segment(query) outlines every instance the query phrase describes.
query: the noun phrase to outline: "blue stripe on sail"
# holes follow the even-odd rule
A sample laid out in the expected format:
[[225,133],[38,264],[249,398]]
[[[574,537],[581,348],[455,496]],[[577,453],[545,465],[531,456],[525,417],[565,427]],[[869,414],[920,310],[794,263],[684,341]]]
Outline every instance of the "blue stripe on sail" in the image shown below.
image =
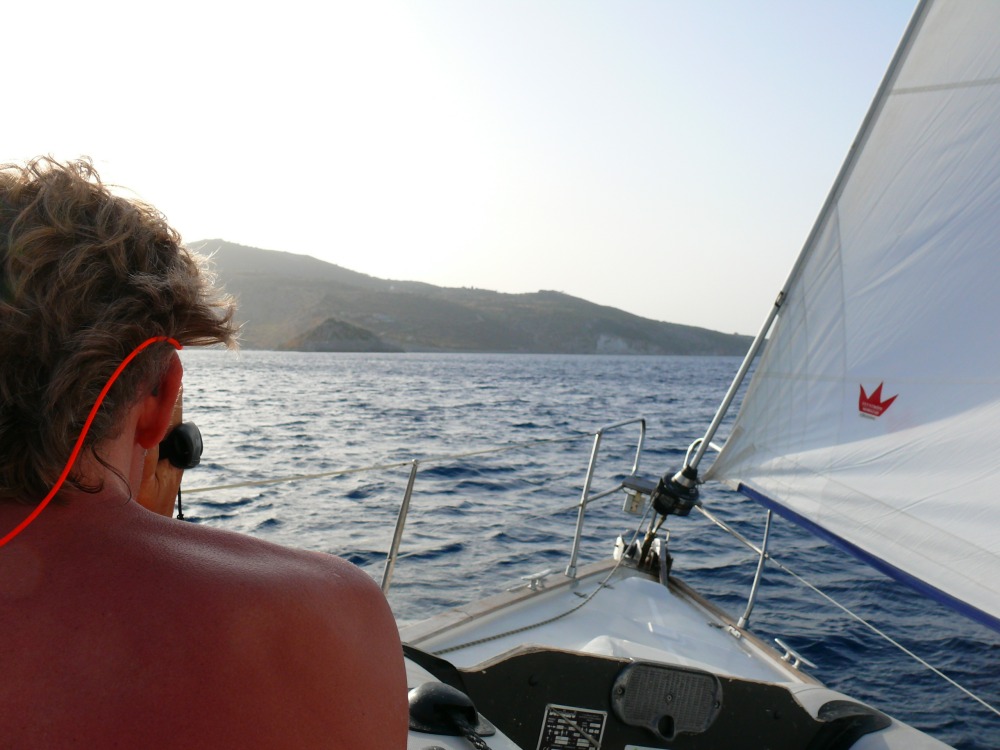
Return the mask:
[[753,489],[741,483],[738,487],[738,491],[756,502],[803,527],[820,538],[838,547],[883,573],[915,589],[925,596],[952,608],[963,615],[1000,633],[1000,619],[969,604],[921,580],[864,550]]

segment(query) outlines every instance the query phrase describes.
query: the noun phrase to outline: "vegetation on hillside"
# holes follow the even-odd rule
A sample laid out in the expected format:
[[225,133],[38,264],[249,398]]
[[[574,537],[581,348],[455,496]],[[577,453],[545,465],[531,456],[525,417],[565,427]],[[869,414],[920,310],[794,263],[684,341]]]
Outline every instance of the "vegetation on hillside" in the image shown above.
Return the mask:
[[239,299],[238,317],[243,323],[242,345],[247,348],[340,351],[441,351],[607,354],[741,355],[748,349],[750,338],[694,327],[655,321],[554,291],[543,291],[527,294],[507,294],[478,289],[438,287],[424,283],[378,279],[306,256],[252,248],[215,239],[191,244],[193,248],[212,255],[216,270],[224,286]]

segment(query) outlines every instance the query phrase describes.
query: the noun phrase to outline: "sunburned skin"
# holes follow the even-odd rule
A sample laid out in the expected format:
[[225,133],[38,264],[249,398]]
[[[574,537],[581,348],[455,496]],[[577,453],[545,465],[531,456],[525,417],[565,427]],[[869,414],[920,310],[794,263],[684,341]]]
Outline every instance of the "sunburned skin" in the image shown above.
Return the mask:
[[[362,571],[335,557],[283,548],[256,539],[166,518],[130,499],[142,479],[144,454],[161,440],[171,420],[180,387],[181,367],[177,354],[155,394],[143,396],[128,414],[120,434],[100,447],[101,455],[130,482],[128,487],[94,461],[80,465],[88,478],[102,477],[104,489],[96,495],[64,491],[33,524],[0,551],[0,745],[22,748],[278,748],[331,748],[383,750],[405,747],[407,730],[406,687],[400,643],[392,615],[377,586]],[[31,506],[0,504],[0,525],[11,529],[30,512]]]
[[[160,460],[158,445],[148,449],[144,457],[142,476],[135,501],[149,510],[167,517],[173,516],[179,488],[185,471],[176,467],[168,459]],[[181,389],[175,402],[168,427],[168,431],[183,422],[183,389]]]

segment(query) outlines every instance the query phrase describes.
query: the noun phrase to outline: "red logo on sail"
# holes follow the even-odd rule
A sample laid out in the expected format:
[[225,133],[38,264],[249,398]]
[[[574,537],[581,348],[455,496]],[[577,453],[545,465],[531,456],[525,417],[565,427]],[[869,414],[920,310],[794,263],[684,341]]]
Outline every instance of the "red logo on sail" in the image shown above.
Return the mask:
[[860,385],[859,409],[859,413],[863,416],[874,419],[882,415],[897,398],[898,394],[882,401],[882,390],[884,383],[880,383],[879,385],[870,395],[866,394],[864,387]]

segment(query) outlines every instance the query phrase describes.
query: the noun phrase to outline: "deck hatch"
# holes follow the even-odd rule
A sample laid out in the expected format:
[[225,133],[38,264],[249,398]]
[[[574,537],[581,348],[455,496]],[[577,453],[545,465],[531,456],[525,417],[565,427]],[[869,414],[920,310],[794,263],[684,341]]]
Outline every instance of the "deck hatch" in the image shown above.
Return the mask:
[[613,685],[611,703],[616,716],[627,725],[647,728],[668,741],[680,733],[698,734],[707,730],[718,714],[722,704],[722,688],[718,678],[706,672],[638,662],[627,666],[621,670]]

